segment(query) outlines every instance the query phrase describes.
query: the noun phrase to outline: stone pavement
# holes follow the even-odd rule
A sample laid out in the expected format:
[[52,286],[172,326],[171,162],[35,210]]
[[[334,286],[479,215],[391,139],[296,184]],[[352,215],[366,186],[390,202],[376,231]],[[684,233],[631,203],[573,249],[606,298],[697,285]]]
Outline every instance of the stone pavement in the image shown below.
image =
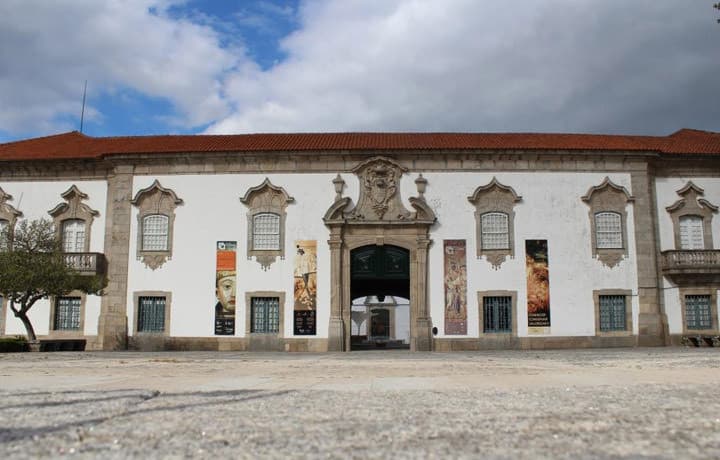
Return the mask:
[[720,352],[716,349],[657,348],[647,349],[540,351],[504,351],[460,353],[359,352],[340,354],[203,353],[53,353],[0,355],[0,458],[213,458],[378,458],[720,458]]

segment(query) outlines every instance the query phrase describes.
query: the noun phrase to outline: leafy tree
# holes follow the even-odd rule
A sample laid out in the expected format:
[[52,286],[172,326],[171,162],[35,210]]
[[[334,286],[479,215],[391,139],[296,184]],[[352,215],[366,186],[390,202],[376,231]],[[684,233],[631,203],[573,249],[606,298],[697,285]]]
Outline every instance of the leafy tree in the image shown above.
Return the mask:
[[60,242],[52,222],[46,219],[29,221],[25,220],[16,225],[13,232],[6,227],[0,236],[0,293],[7,299],[13,314],[25,325],[28,340],[32,342],[38,340],[27,313],[38,300],[55,296],[64,296],[74,290],[79,290],[85,293],[99,295],[106,282],[104,277],[96,275],[82,275],[68,267],[63,255]]

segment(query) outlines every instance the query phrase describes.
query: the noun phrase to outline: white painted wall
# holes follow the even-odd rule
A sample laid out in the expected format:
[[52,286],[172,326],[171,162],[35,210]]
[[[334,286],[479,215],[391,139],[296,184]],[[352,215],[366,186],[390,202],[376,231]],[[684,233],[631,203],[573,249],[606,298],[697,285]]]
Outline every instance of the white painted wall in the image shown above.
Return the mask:
[[[704,190],[704,198],[716,206],[720,205],[720,178],[700,177],[689,178],[685,177],[678,177],[674,178],[657,178],[655,182],[657,202],[657,211],[660,241],[659,245],[661,251],[675,249],[674,230],[671,217],[666,208],[682,198],[676,192],[681,189],[690,181]],[[669,279],[663,277],[663,288],[664,306],[668,321],[669,330],[670,334],[679,334],[683,332],[681,304],[679,291]],[[720,248],[720,215],[714,214],[711,225],[712,231],[713,249]]]
[[[552,336],[595,335],[593,289],[627,289],[633,292],[632,303],[634,332],[637,333],[637,300],[636,263],[632,204],[628,205],[627,233],[629,237],[629,257],[613,269],[605,267],[591,255],[589,208],[581,199],[591,186],[599,185],[607,173],[506,173],[494,174],[502,183],[513,187],[524,199],[516,206],[515,229],[516,258],[505,261],[500,270],[495,270],[484,260],[476,259],[474,207],[466,200],[478,186],[488,184],[493,173],[424,173],[429,182],[426,197],[438,216],[439,223],[432,228],[429,271],[429,299],[433,324],[443,331],[443,239],[466,239],[468,244],[468,336],[477,337],[479,333],[477,291],[494,290],[516,290],[518,295],[518,335],[527,335],[524,239],[547,239],[549,245]],[[137,240],[137,209],[133,208],[131,227],[128,296],[128,321],[133,329],[133,292],[146,291],[172,291],[171,336],[211,337],[214,331],[215,241],[233,240],[238,242],[238,266],[236,336],[243,336],[245,329],[245,292],[266,290],[286,292],[284,337],[292,337],[293,244],[296,239],[318,240],[318,288],[317,337],[327,337],[330,308],[330,266],[327,229],[322,222],[322,216],[333,201],[333,174],[268,174],[272,183],[285,189],[296,200],[287,207],[286,259],[276,261],[268,271],[262,271],[258,263],[247,259],[247,209],[239,200],[249,188],[261,184],[266,174],[229,174],[225,175],[191,175],[139,176],[134,179],[133,194],[149,185],[157,178],[164,187],[172,189],[185,203],[176,209],[173,259],[154,272],[135,259]],[[403,176],[401,191],[406,207],[410,208],[407,198],[417,194],[413,181],[418,174]],[[353,174],[343,174],[347,186],[343,194],[358,201],[358,181]],[[610,174],[614,182],[630,190],[630,174]]]
[[[0,183],[0,187],[7,193],[13,196],[13,200],[9,203],[24,214],[23,219],[35,219],[44,218],[53,220],[47,212],[59,204],[66,202],[60,195],[69,189],[74,183],[80,191],[88,195],[88,199],[83,202],[100,213],[93,221],[90,234],[90,251],[104,253],[105,220],[107,187],[106,181],[95,181],[46,181],[8,182]],[[29,311],[28,315],[38,335],[44,335],[49,332],[50,324],[50,305],[48,300],[41,300]],[[101,298],[97,296],[87,296],[85,312],[85,321],[84,334],[89,335],[96,335],[100,308]],[[7,315],[5,333],[9,335],[25,334],[25,329],[21,322],[15,318],[8,307],[4,313]]]

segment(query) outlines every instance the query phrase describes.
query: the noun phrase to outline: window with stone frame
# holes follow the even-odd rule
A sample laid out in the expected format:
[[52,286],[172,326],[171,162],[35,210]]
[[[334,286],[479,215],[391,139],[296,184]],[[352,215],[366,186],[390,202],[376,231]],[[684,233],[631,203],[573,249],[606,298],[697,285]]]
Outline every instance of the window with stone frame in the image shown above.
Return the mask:
[[285,252],[285,232],[286,210],[288,204],[295,200],[283,188],[273,185],[267,177],[260,185],[250,188],[240,200],[248,208],[247,217],[247,259],[254,257],[263,270],[267,270],[278,257],[284,260]]
[[161,214],[152,214],[144,217],[142,221],[142,251],[167,251],[169,246],[168,242],[169,232],[169,220],[168,216]]
[[268,333],[275,334],[279,332],[280,322],[280,299],[277,297],[251,297],[251,333]]
[[713,324],[712,317],[712,297],[709,295],[685,295],[685,326],[687,330],[707,330],[712,329]]
[[673,223],[674,232],[675,248],[679,250],[694,250],[713,249],[712,226],[713,215],[718,212],[719,207],[702,198],[705,191],[690,180],[686,185],[676,192],[681,198],[666,208]]
[[73,185],[60,196],[66,201],[59,204],[54,208],[47,212],[52,216],[57,231],[62,244],[62,251],[70,253],[85,253],[90,251],[90,242],[91,228],[94,218],[98,216],[99,212],[90,208],[84,201],[88,199],[88,195],[82,192],[74,185]]
[[82,308],[81,309],[82,298],[78,296],[74,296],[72,297],[57,297],[55,300],[54,316],[52,324],[55,331],[80,330],[81,326],[81,322]]
[[483,299],[483,333],[512,333],[512,296],[485,296]]
[[139,190],[131,202],[138,210],[137,248],[136,253],[137,259],[142,261],[148,268],[155,270],[172,258],[173,250],[173,239],[175,215],[176,208],[184,202],[178,197],[173,190],[164,188],[156,179],[149,187]]
[[[2,231],[6,231],[8,233],[7,238],[12,241],[12,235],[16,221],[24,215],[8,203],[13,200],[12,196],[4,192],[2,188],[0,188],[0,236],[3,235]],[[9,240],[0,241],[0,250],[4,250],[8,248],[3,247]]]
[[633,328],[632,307],[632,291],[625,289],[604,289],[593,291],[593,295],[595,314],[595,332],[597,336],[605,336],[609,337],[618,336],[628,336],[632,335]]
[[590,233],[591,237],[591,254],[607,267],[612,268],[618,265],[622,259],[628,256],[627,229],[627,204],[633,202],[634,198],[630,194],[625,187],[619,186],[606,177],[600,185],[591,187],[581,199],[589,206]]
[[514,206],[523,199],[510,187],[502,184],[494,177],[487,185],[478,187],[468,199],[475,208],[477,257],[480,258],[484,256],[494,269],[499,269],[507,257],[514,257],[515,244],[514,239]]

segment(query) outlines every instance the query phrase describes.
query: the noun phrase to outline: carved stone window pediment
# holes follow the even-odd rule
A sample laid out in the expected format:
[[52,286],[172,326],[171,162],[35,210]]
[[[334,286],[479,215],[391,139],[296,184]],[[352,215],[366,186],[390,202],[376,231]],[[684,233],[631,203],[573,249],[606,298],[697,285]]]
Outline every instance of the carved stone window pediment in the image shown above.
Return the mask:
[[[487,185],[477,187],[473,194],[468,197],[468,201],[475,206],[477,259],[484,256],[494,269],[498,269],[508,256],[513,258],[515,246],[514,239],[514,206],[522,200],[512,187],[501,184],[494,176]],[[496,224],[490,229],[491,222]]]
[[278,257],[285,259],[285,237],[286,209],[288,204],[294,202],[294,198],[289,195],[282,187],[278,187],[272,184],[268,177],[259,185],[248,189],[245,195],[239,200],[248,207],[247,218],[248,223],[247,236],[247,258],[250,259],[254,256],[256,260],[261,266],[263,270],[268,270]]
[[702,219],[703,241],[704,249],[713,249],[712,230],[712,222],[713,214],[717,213],[719,208],[702,197],[704,196],[704,190],[689,180],[686,185],[676,192],[681,198],[665,209],[669,213],[673,223],[675,246],[676,249],[682,249],[680,222],[682,218],[687,217],[696,216]]
[[[150,186],[138,191],[131,203],[138,208],[137,248],[136,253],[137,259],[142,261],[149,268],[154,270],[160,267],[168,260],[172,258],[175,211],[176,207],[183,204],[183,200],[177,197],[173,190],[164,188],[156,179]],[[149,221],[155,222],[166,223],[165,231],[155,232],[166,238],[166,244],[156,245],[152,250],[145,250],[144,238],[150,229],[144,228]],[[152,216],[163,216],[163,219],[153,219]],[[157,246],[166,248],[160,251]]]
[[83,201],[87,200],[88,195],[80,191],[76,185],[72,185],[69,189],[60,195],[66,201],[47,212],[53,218],[56,230],[61,238],[63,237],[63,223],[67,221],[76,221],[84,225],[84,242],[77,242],[83,247],[81,252],[89,252],[90,246],[90,239],[92,223],[95,217],[99,216],[99,212],[91,208]]
[[7,222],[7,228],[11,235],[16,223],[19,218],[23,217],[23,213],[18,210],[8,203],[8,202],[13,200],[12,195],[5,193],[1,187],[0,189],[0,220]]
[[[627,257],[628,253],[627,226],[627,214],[626,207],[627,203],[633,202],[634,198],[627,189],[612,182],[609,177],[605,177],[601,184],[590,188],[586,194],[580,198],[590,207],[589,214],[591,233],[591,250],[594,257],[600,260],[602,264],[610,268],[617,266],[623,258]],[[612,225],[615,221],[615,216],[619,216],[619,235],[613,235],[612,229],[600,228],[604,223]]]

